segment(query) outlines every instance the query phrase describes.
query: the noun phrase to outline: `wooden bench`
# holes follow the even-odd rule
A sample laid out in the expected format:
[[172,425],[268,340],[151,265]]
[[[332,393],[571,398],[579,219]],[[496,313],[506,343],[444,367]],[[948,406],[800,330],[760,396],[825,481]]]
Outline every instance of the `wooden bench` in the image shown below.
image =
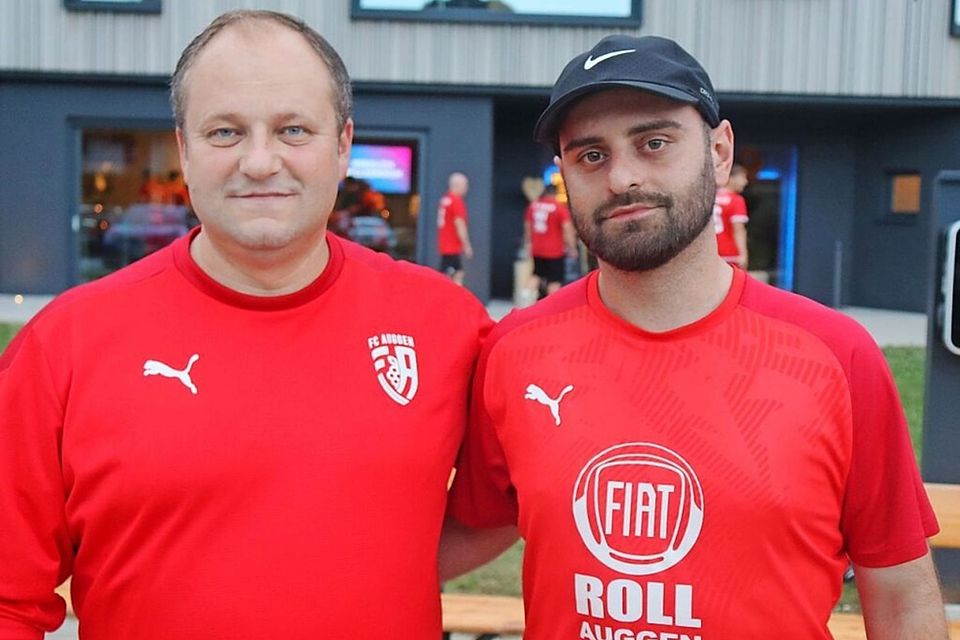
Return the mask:
[[444,637],[448,638],[450,633],[461,633],[473,635],[478,640],[488,640],[502,636],[521,636],[524,629],[524,612],[522,599],[514,597],[472,594],[444,593],[440,596],[442,600]]
[[[925,483],[925,487],[939,521],[941,532],[929,540],[931,547],[945,549],[960,549],[960,485],[948,484]],[[862,617],[858,613],[836,612],[831,616],[829,627],[836,640],[865,640],[866,636]],[[951,639],[960,640],[960,620],[949,621]]]
[[[454,632],[474,635],[479,640],[488,640],[503,635],[523,635],[523,606],[520,598],[471,594],[442,594],[444,635]],[[925,486],[939,520],[941,532],[930,540],[931,547],[960,549],[960,485],[927,483]],[[859,613],[835,612],[827,625],[836,640],[867,640],[863,620]],[[951,639],[960,640],[960,620],[952,620],[950,624]]]

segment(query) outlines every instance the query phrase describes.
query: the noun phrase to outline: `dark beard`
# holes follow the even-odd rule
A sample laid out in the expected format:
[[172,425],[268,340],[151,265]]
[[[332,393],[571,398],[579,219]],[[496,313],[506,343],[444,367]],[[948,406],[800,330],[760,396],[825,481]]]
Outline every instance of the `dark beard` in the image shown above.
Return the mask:
[[[672,195],[638,191],[632,191],[615,196],[587,216],[579,215],[571,196],[572,219],[580,237],[591,252],[601,260],[622,271],[637,272],[655,269],[667,263],[688,247],[712,220],[716,187],[711,155],[708,148],[704,163],[698,176],[682,193]],[[620,231],[614,235],[605,221],[609,212],[618,207],[637,204],[649,207],[661,207],[663,211],[645,219],[633,220],[616,225]]]

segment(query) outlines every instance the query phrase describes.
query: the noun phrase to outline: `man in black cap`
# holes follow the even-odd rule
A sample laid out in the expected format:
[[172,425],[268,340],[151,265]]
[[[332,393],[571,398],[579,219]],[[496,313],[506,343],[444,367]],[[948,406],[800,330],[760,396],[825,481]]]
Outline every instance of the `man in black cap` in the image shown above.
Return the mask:
[[947,639],[942,604],[926,541],[938,528],[919,475],[893,380],[874,341],[855,321],[806,299],[759,283],[720,259],[711,218],[715,189],[726,181],[734,158],[731,123],[721,119],[711,80],[698,62],[674,42],[662,38],[616,35],[573,59],[561,73],[534,135],[555,149],[579,235],[599,260],[599,270],[532,307],[513,313],[494,330],[484,348],[475,379],[470,432],[463,448],[449,508],[450,521],[440,571],[455,574],[484,552],[466,553],[458,543],[470,540],[470,528],[489,527],[500,542],[515,525],[526,540],[524,570],[527,640],[567,638],[728,640],[732,638],[829,639],[827,620],[838,597],[848,557],[855,565],[869,637]]

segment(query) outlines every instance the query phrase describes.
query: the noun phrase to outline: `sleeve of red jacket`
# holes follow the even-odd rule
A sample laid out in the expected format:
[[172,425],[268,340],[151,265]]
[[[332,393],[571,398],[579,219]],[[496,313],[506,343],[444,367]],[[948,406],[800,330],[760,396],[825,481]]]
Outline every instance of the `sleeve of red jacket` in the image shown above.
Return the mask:
[[56,630],[65,618],[65,603],[53,590],[69,575],[72,565],[72,548],[65,520],[65,489],[60,460],[64,394],[58,392],[50,364],[51,354],[45,353],[30,325],[21,331],[0,360],[0,524],[0,640],[41,640],[45,631]]

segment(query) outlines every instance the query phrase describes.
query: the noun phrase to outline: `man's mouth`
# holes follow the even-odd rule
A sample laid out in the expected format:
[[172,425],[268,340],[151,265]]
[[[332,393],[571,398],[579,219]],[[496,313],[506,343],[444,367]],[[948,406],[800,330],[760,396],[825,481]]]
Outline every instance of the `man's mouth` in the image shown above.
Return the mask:
[[259,191],[255,192],[244,192],[231,195],[230,197],[242,199],[270,199],[291,197],[295,194],[289,192],[273,191]]
[[662,209],[662,207],[657,205],[635,204],[631,204],[617,207],[608,212],[603,221],[613,220],[622,221],[641,219],[646,217]]

